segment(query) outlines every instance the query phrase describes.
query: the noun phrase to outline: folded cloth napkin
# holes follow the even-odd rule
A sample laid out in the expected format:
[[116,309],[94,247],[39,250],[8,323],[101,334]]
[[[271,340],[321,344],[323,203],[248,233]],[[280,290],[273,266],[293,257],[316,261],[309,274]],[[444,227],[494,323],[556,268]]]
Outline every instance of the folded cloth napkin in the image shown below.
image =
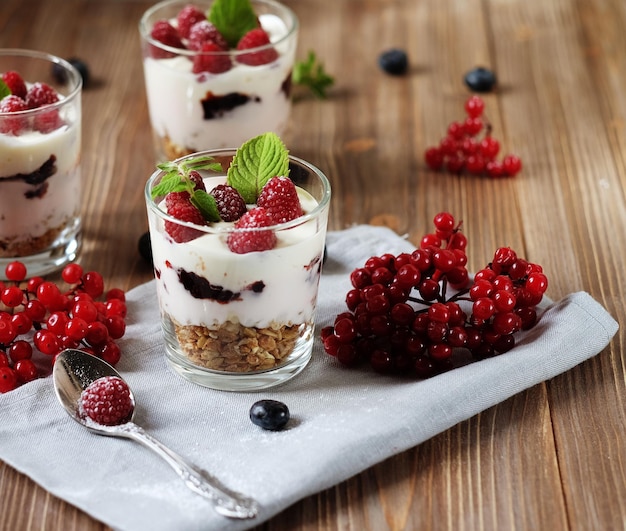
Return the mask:
[[[317,338],[312,361],[302,374],[282,386],[256,393],[233,393],[210,390],[190,383],[175,374],[166,366],[154,281],[131,290],[127,295],[129,311],[127,333],[120,341],[124,355],[117,366],[133,390],[137,401],[136,422],[156,438],[220,479],[224,484],[259,501],[259,517],[244,521],[230,520],[216,514],[206,500],[190,491],[168,466],[148,450],[129,440],[97,436],[75,423],[56,401],[51,378],[39,379],[0,397],[0,458],[28,476],[50,492],[114,528],[124,530],[168,530],[245,529],[261,523],[302,498],[332,486],[397,453],[414,446],[513,395],[569,369],[603,350],[617,330],[617,323],[586,292],[574,293],[547,307],[535,329],[522,334],[515,349],[497,357],[470,364],[430,379],[412,381],[380,376],[368,370],[343,369],[324,352]],[[359,226],[327,234],[328,258],[321,281],[318,310],[318,328],[332,323],[335,315],[345,310],[344,296],[350,288],[349,273],[371,256],[413,250],[410,243],[386,228]],[[283,431],[266,432],[249,421],[250,405],[261,398],[274,398],[288,404],[293,418]]]

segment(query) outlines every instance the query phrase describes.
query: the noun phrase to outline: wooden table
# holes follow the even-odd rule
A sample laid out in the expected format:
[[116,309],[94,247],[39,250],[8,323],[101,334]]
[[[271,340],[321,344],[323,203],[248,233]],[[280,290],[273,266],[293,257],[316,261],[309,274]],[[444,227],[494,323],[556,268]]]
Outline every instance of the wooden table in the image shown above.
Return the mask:
[[[624,264],[626,249],[626,4],[621,0],[419,0],[288,0],[301,19],[300,57],[313,48],[337,80],[327,102],[299,96],[294,106],[291,133],[285,138],[292,153],[316,164],[328,174],[333,186],[330,229],[340,229],[355,223],[386,224],[417,242],[430,228],[433,215],[444,209],[463,219],[470,250],[469,269],[481,268],[499,245],[509,245],[530,260],[542,264],[550,277],[549,296],[555,299],[580,289],[590,292],[622,325],[626,324]],[[626,529],[626,373],[622,329],[604,352],[570,371],[499,404],[419,446],[390,459],[333,488],[299,502],[259,529],[373,529],[550,529],[605,530]],[[154,165],[136,23],[150,2],[135,0],[2,0],[0,15],[0,46],[40,49],[65,57],[78,56],[89,62],[94,80],[84,92],[84,146],[83,153],[85,244],[80,263],[103,272],[108,284],[129,289],[150,279],[153,274],[137,253],[137,240],[147,227],[142,187]],[[501,180],[433,173],[423,163],[423,149],[440,140],[448,123],[463,116],[463,103],[469,94],[462,81],[465,72],[478,64],[494,68],[501,83],[497,92],[485,96],[486,111],[505,150],[520,155],[525,166],[518,178]],[[54,497],[6,464],[0,464],[0,529],[95,530],[105,527],[74,507]],[[402,47],[410,53],[410,72],[401,78],[385,75],[377,66],[377,54],[390,47]]]

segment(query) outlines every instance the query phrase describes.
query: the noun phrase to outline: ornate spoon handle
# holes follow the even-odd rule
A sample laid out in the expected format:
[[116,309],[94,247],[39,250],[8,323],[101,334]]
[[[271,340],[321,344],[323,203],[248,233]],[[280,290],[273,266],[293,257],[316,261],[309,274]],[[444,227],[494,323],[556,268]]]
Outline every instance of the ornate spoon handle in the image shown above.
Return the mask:
[[149,448],[165,460],[177,473],[189,488],[198,494],[210,500],[218,513],[226,517],[242,519],[254,518],[257,513],[257,504],[254,500],[232,491],[224,486],[215,478],[206,472],[195,467],[179,455],[148,434],[144,429],[134,423],[130,422],[119,426],[119,435],[130,438]]

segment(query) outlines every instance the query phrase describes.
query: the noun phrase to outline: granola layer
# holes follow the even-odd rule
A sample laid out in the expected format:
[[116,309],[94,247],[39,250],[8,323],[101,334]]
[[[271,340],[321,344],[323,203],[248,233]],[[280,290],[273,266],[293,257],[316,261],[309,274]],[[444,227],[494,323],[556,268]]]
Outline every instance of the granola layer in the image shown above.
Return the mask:
[[174,324],[176,336],[182,350],[193,364],[209,369],[222,371],[243,373],[271,369],[281,364],[286,357],[292,352],[305,327],[297,324],[273,324],[267,328],[246,327],[229,321],[216,328],[208,328],[203,326]]

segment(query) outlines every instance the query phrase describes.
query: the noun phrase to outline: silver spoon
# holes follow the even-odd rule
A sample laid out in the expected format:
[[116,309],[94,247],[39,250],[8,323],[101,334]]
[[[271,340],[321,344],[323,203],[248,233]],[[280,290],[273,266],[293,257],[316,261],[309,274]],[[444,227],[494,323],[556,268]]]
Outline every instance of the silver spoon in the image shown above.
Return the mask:
[[99,378],[107,376],[121,377],[113,367],[97,357],[76,349],[67,349],[59,354],[53,369],[54,386],[57,397],[70,416],[81,425],[98,434],[132,439],[151,449],[166,461],[171,466],[190,489],[211,501],[216,511],[223,516],[241,519],[254,518],[257,513],[257,505],[254,500],[243,496],[225,487],[217,480],[204,471],[191,464],[148,434],[139,426],[132,422],[134,412],[135,400],[131,390],[131,397],[133,408],[129,421],[123,424],[111,426],[102,425],[82,416],[79,412],[79,402],[82,391]]

